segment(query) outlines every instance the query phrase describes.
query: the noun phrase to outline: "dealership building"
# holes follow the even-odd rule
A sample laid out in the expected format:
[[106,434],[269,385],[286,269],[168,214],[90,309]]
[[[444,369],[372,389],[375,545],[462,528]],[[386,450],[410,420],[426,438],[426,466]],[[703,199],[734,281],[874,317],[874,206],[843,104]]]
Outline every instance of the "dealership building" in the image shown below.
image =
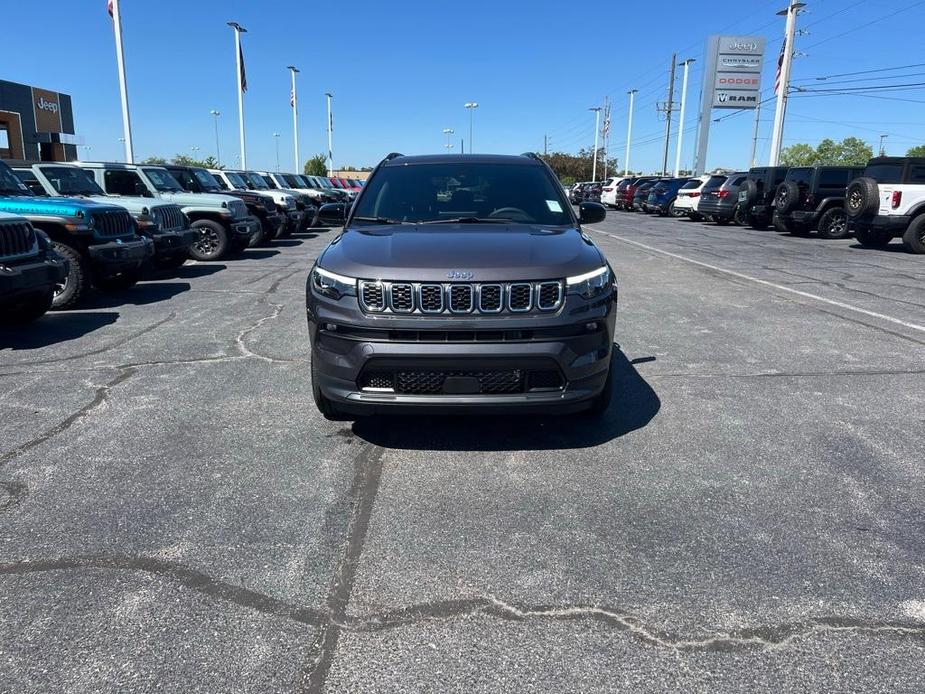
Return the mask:
[[72,161],[77,159],[77,139],[74,133],[74,123],[71,97],[65,94],[27,85],[0,80],[0,159],[47,161]]

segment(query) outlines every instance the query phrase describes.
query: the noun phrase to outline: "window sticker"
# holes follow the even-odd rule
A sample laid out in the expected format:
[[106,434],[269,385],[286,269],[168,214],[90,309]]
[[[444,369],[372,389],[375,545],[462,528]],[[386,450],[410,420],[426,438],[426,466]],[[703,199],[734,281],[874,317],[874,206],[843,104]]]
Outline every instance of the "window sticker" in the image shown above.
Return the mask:
[[549,210],[553,212],[561,213],[562,209],[560,203],[555,200],[546,200],[546,203]]

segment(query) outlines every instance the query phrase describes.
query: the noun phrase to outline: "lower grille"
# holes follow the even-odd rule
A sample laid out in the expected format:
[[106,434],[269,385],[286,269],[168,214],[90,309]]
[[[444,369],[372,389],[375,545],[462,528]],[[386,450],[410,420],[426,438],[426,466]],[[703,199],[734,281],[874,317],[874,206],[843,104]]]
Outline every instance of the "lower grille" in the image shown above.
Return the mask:
[[114,237],[134,234],[134,223],[130,213],[126,210],[108,210],[100,212],[92,212],[95,233],[101,237]]
[[489,395],[517,394],[532,391],[546,391],[561,390],[564,384],[560,372],[555,369],[540,369],[536,370],[514,369],[453,370],[434,369],[398,369],[394,370],[373,370],[364,372],[360,379],[360,390],[371,392],[385,392],[408,395],[474,394]]
[[22,255],[32,250],[35,244],[35,235],[32,226],[27,222],[12,222],[0,224],[0,258],[16,256]]

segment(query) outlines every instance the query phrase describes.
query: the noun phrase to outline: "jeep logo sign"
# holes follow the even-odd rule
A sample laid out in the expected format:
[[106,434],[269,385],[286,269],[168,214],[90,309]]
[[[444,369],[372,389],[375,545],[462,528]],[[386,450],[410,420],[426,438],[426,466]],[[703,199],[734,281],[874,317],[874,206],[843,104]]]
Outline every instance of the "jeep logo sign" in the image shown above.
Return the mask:
[[36,103],[37,108],[41,110],[51,112],[49,113],[57,114],[58,110],[58,104],[55,102],[48,101],[42,96]]

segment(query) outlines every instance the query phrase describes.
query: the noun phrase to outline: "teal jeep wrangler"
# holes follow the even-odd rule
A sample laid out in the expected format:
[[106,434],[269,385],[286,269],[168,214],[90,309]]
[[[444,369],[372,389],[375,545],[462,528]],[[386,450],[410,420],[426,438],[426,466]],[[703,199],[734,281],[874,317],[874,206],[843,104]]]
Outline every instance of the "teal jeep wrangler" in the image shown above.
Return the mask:
[[114,291],[129,288],[137,282],[145,261],[153,255],[153,244],[150,239],[140,237],[135,234],[135,223],[130,213],[122,207],[79,199],[32,197],[28,189],[5,163],[0,162],[0,211],[25,217],[35,229],[42,231],[51,239],[54,250],[68,262],[68,273],[55,291],[52,308],[63,309],[75,307],[85,296],[91,285],[103,291]]

